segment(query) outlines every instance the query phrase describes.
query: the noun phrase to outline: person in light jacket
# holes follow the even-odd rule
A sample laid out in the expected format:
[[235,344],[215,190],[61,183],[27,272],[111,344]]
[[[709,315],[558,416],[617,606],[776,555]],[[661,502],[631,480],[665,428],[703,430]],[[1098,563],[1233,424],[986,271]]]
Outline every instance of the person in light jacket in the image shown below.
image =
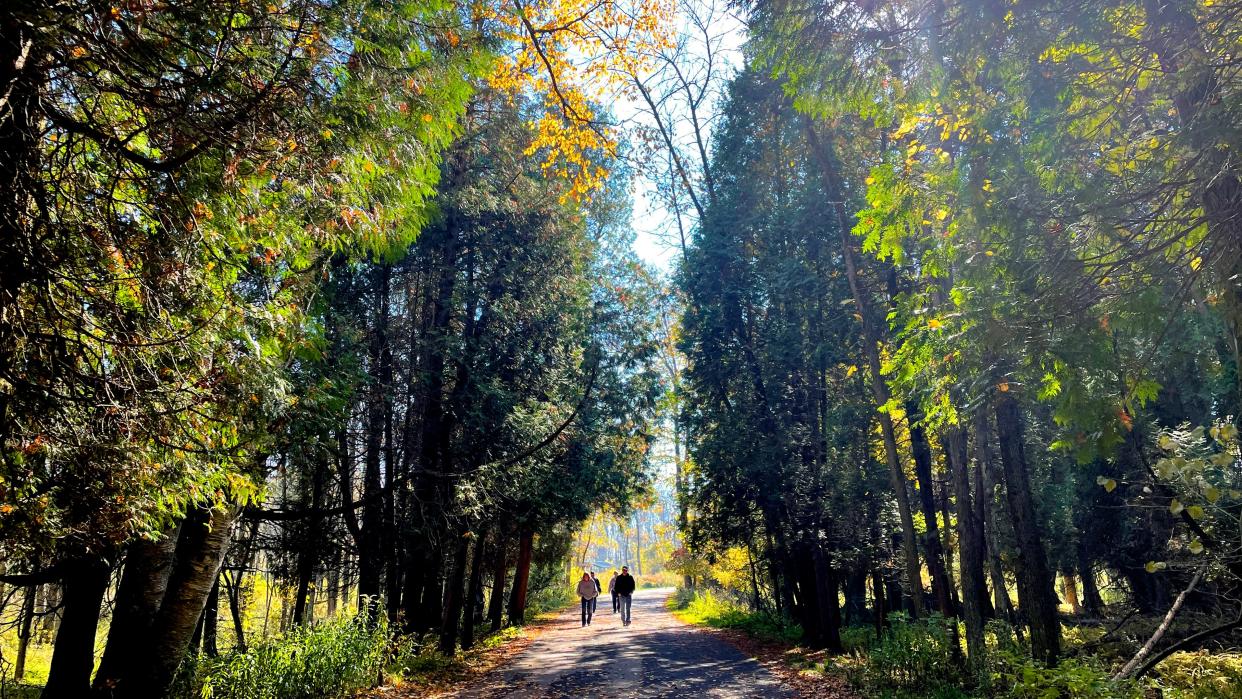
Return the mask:
[[615,614],[619,611],[619,598],[616,589],[617,572],[614,570],[608,584],[608,591],[611,596],[612,602],[612,613]]
[[593,613],[593,600],[598,596],[598,590],[595,582],[588,573],[584,573],[582,578],[577,586],[577,592],[581,601],[581,610],[582,626],[585,627],[591,624]]

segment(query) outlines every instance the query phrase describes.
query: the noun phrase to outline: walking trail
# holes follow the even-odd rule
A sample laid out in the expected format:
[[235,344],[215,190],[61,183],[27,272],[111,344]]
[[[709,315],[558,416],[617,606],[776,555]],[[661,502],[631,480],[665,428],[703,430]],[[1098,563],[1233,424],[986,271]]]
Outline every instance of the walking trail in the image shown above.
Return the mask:
[[611,613],[611,598],[605,594],[600,599],[593,625],[581,628],[578,604],[560,615],[554,624],[512,660],[486,678],[483,683],[445,696],[476,699],[521,698],[526,699],[579,698],[588,696],[672,698],[718,698],[767,697],[791,699],[795,696],[759,663],[719,637],[683,623],[666,610],[665,603],[672,589],[641,590],[634,595],[631,626],[623,627],[620,615]]

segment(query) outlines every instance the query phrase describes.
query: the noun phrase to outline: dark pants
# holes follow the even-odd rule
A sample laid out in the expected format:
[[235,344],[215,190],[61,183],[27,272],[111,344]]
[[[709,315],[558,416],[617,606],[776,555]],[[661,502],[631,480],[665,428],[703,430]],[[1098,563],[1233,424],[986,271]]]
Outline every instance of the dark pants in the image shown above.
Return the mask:
[[592,615],[597,611],[598,599],[598,594],[596,597],[591,599],[591,611]]
[[618,612],[620,607],[619,597],[616,592],[611,593],[612,601],[612,610],[614,614]]
[[581,600],[581,605],[582,625],[585,626],[592,620],[593,614],[593,599],[588,599],[584,597]]

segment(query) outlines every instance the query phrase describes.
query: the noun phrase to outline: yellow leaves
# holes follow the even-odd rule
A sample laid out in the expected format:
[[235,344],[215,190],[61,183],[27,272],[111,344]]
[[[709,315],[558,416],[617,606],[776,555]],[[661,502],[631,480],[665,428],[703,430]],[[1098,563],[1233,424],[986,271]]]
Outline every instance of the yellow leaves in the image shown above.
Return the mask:
[[982,186],[982,190],[985,192],[994,192],[994,187],[992,181],[989,179],[984,179]]
[[1104,488],[1106,492],[1110,493],[1117,488],[1117,480],[1103,476],[1097,476],[1096,483]]
[[1008,382],[1001,381],[997,387],[1000,392],[1008,392],[1010,389]]
[[71,57],[75,59],[81,58],[86,55],[87,52],[86,49],[80,46],[75,46],[71,48],[70,53]]
[[939,319],[935,318],[929,318],[927,321],[928,328],[935,330],[941,329],[943,327],[943,323]]
[[211,220],[214,215],[210,208],[203,201],[199,201],[194,204],[191,213],[195,219]]
[[1187,513],[1193,520],[1201,520],[1205,514],[1205,511],[1203,507],[1199,505],[1193,505],[1185,509]]
[[851,378],[858,370],[858,365],[849,365],[846,369],[846,378]]
[[1177,498],[1173,498],[1168,507],[1170,513],[1174,515],[1179,515],[1186,509],[1184,504]]
[[330,140],[333,136],[333,131],[326,128],[322,130],[321,135],[324,140]]
[[1198,271],[1202,264],[1203,260],[1201,256],[1197,256],[1191,260],[1190,264],[1191,270]]
[[1197,555],[1203,553],[1205,548],[1203,544],[1199,539],[1195,539],[1187,546],[1191,553]]
[[938,221],[943,221],[947,218],[949,214],[948,210],[944,208],[939,208],[934,214],[935,219]]
[[422,117],[422,121],[426,123],[429,123],[433,121],[433,116],[430,114],[423,114]]
[[869,176],[864,179],[865,184],[869,186],[874,184],[875,182],[875,178],[871,176]]
[[1159,571],[1167,570],[1167,563],[1160,561],[1148,561],[1144,567],[1145,571],[1150,574],[1153,574]]
[[534,138],[526,154],[542,156],[542,168],[569,182],[568,197],[580,201],[602,186],[607,173],[597,161],[615,156],[618,142],[612,128],[598,121],[590,105],[631,89],[630,76],[645,72],[658,50],[672,46],[673,8],[672,0],[632,0],[624,4],[616,0],[519,0],[495,13],[478,3],[471,8],[474,16],[489,15],[500,27],[499,32],[515,49],[497,60],[487,82],[496,90],[507,94],[532,93],[545,95],[543,113],[532,120]]

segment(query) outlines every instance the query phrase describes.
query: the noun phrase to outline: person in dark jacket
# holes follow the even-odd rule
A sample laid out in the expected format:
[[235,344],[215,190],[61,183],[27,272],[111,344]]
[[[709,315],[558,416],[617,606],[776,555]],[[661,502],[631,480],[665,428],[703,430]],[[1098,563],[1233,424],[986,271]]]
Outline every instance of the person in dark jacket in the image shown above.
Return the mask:
[[627,566],[623,566],[621,574],[616,579],[615,590],[620,600],[620,607],[624,626],[630,625],[631,617],[632,596],[636,588],[635,579],[629,574]]
[[595,573],[590,571],[590,576],[596,587],[597,595],[596,597],[592,599],[592,614],[596,613],[599,593],[602,593],[602,586]]

